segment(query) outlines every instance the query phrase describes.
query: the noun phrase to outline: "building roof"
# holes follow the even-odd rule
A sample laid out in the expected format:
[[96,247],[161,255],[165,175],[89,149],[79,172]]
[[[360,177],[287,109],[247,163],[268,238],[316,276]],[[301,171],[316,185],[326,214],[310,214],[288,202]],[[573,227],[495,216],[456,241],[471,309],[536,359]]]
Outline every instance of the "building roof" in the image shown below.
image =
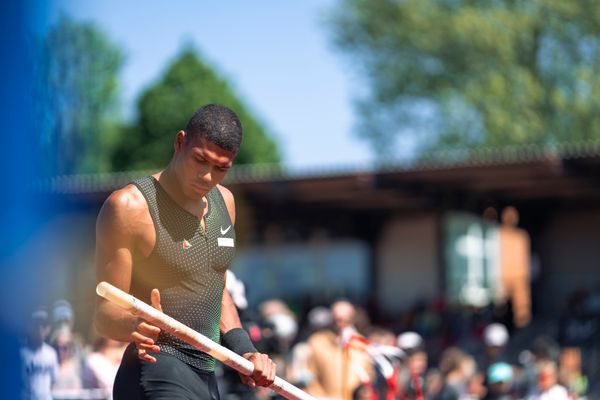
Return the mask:
[[[224,183],[236,193],[242,193],[249,202],[258,207],[267,208],[285,203],[292,207],[306,205],[326,207],[330,209],[363,210],[376,208],[380,210],[409,210],[439,207],[444,204],[472,199],[495,199],[502,202],[560,201],[600,201],[600,140],[582,143],[563,144],[559,146],[518,146],[437,152],[411,161],[390,160],[377,165],[358,165],[300,169],[274,165],[244,165],[233,167]],[[138,171],[117,173],[61,176],[38,182],[36,188],[38,192],[72,196],[92,197],[100,202],[111,191],[153,171]]]

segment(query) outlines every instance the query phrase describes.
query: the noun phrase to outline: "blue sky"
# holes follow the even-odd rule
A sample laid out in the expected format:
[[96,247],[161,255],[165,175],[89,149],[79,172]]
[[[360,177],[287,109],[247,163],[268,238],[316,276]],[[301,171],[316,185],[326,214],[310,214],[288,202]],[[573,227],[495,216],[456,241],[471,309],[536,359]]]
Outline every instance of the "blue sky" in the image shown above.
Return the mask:
[[202,55],[226,77],[246,103],[273,133],[281,147],[286,165],[302,168],[307,167],[368,164],[372,159],[368,144],[353,136],[352,129],[355,122],[351,103],[352,95],[359,88],[351,86],[358,83],[348,65],[347,59],[332,49],[322,18],[323,11],[335,4],[335,0],[278,1],[274,0],[184,1],[96,0],[92,1],[56,0],[50,3],[48,21],[52,24],[62,10],[76,19],[95,22],[126,52],[127,60],[121,76],[122,102],[127,115],[131,115],[135,99],[142,89],[159,77],[168,61],[174,57],[185,43],[193,42]]

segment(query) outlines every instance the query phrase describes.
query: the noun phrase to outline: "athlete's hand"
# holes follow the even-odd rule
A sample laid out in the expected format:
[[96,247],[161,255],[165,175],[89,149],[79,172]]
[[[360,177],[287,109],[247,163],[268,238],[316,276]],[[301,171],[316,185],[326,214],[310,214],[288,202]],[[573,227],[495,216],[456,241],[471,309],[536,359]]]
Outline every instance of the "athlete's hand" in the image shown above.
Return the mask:
[[240,375],[243,383],[253,388],[257,386],[261,386],[268,387],[273,383],[276,375],[276,364],[271,360],[267,354],[255,352],[256,353],[247,353],[242,356],[252,362],[255,367],[251,376]]
[[[135,343],[138,353],[138,357],[142,360],[154,363],[156,362],[156,358],[149,354],[149,352],[160,352],[160,347],[156,345],[156,342],[161,329],[147,322],[142,319],[138,319],[136,323],[136,330],[131,334],[131,338]],[[160,302],[160,293],[158,289],[153,289],[151,293],[151,303],[154,308],[162,312],[162,308]]]

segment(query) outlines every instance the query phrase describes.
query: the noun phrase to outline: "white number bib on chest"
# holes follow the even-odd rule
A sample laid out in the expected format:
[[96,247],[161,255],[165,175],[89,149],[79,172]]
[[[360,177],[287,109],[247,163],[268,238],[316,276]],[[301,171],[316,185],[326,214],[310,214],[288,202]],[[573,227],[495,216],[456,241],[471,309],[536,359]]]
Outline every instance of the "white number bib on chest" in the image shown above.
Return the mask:
[[234,239],[232,238],[221,237],[217,238],[218,247],[234,247]]

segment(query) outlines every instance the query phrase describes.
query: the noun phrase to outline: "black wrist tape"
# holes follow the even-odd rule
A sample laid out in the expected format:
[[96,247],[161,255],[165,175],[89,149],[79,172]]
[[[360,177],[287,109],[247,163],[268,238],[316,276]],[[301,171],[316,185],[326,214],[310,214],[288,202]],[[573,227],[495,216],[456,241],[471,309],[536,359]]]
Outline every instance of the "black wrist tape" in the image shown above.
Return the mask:
[[240,328],[234,328],[225,333],[222,337],[221,340],[222,345],[227,348],[239,355],[242,355],[246,353],[253,353],[258,351],[253,344],[248,334],[244,329]]

